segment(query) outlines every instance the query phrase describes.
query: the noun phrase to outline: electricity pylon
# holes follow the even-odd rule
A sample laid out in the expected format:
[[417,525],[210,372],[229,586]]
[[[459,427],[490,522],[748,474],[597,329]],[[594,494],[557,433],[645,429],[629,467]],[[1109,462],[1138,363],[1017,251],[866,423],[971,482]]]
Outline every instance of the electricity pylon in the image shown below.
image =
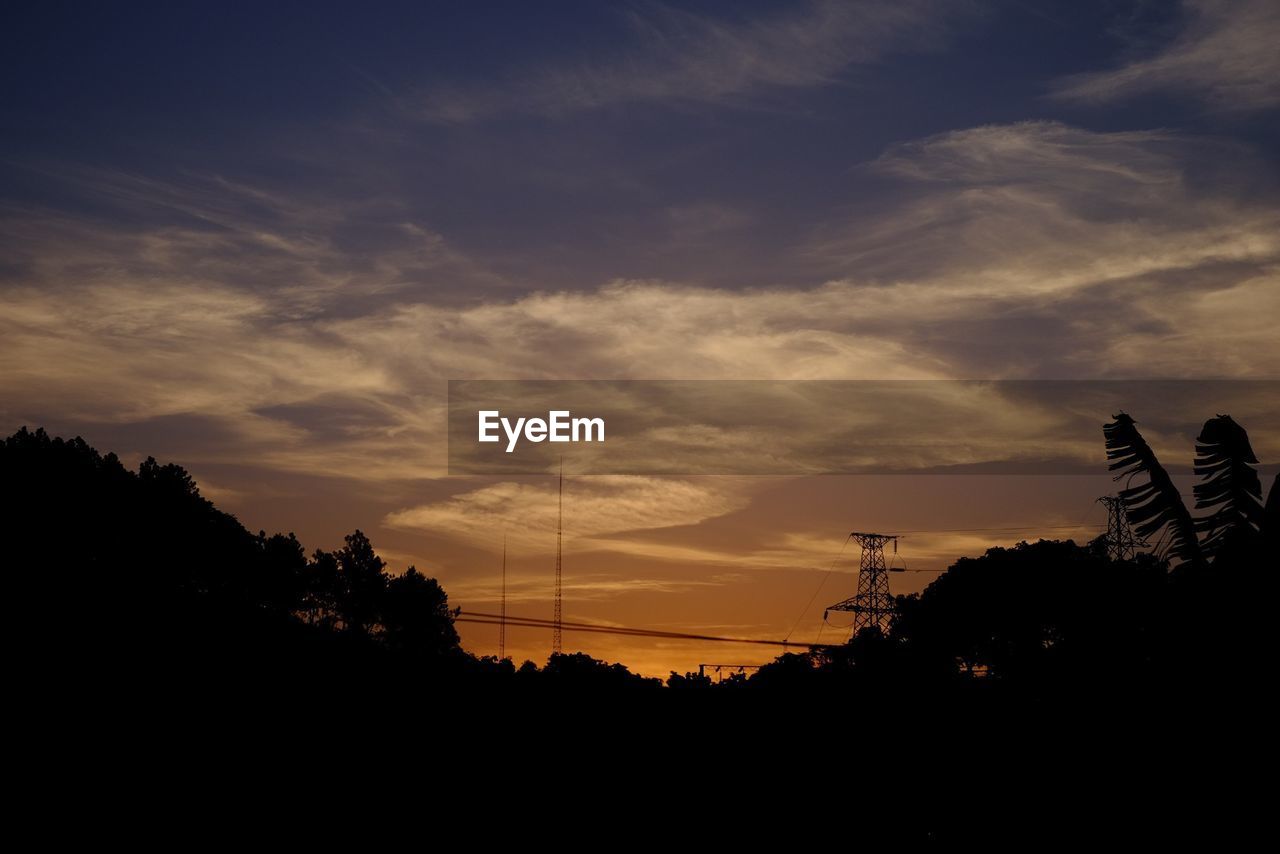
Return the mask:
[[888,535],[855,532],[850,535],[862,548],[856,596],[830,606],[827,611],[853,612],[854,616],[853,635],[865,628],[874,628],[883,634],[887,632],[895,610],[894,602],[889,590],[888,574],[883,551],[886,543],[893,542],[895,551],[898,535]]
[[1138,548],[1148,544],[1136,536],[1129,524],[1123,499],[1116,496],[1103,496],[1097,500],[1106,506],[1108,511],[1108,527],[1105,539],[1107,554],[1111,561],[1132,560],[1135,556]]

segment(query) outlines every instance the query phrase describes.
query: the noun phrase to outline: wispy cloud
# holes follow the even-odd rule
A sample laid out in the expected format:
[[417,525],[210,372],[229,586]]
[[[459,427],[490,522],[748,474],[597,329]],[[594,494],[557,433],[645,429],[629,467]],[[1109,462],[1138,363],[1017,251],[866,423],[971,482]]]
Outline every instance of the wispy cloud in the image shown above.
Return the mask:
[[891,53],[928,48],[940,42],[956,18],[973,10],[968,3],[945,3],[932,0],[866,0],[856,3],[815,0],[798,11],[775,12],[754,20],[722,20],[662,5],[648,5],[628,15],[635,44],[610,56],[521,73],[500,85],[433,88],[417,100],[416,115],[435,122],[462,123],[510,113],[557,115],[618,104],[651,102],[694,103],[725,101],[776,88],[808,87],[833,83],[851,66],[873,63]]
[[89,169],[72,165],[34,170],[84,206],[83,213],[13,204],[0,206],[0,245],[7,255],[0,282],[53,289],[97,280],[198,287],[209,282],[247,292],[271,292],[273,309],[287,316],[303,316],[357,300],[429,292],[434,296],[475,287],[502,289],[502,279],[456,250],[440,234],[412,218],[398,200],[375,193],[367,197],[269,189],[210,174],[188,173],[162,178],[116,170]]
[[1271,0],[1184,0],[1185,27],[1173,41],[1152,55],[1136,59],[1112,70],[1075,75],[1060,81],[1054,93],[1059,98],[1084,102],[1117,100],[1151,92],[1186,93],[1205,101],[1214,108],[1228,110],[1270,109],[1280,103],[1280,6]]
[[[173,418],[210,440],[194,443],[188,462],[250,460],[259,468],[373,481],[436,477],[445,469],[445,381],[449,379],[896,379],[1280,375],[1280,358],[1270,321],[1280,310],[1280,209],[1245,183],[1263,181],[1246,150],[1166,132],[1097,133],[1051,123],[1027,123],[957,131],[894,147],[872,164],[872,174],[895,184],[895,201],[874,216],[828,221],[806,245],[804,262],[824,269],[829,281],[798,287],[731,289],[668,281],[613,281],[585,291],[513,291],[486,285],[485,267],[421,225],[372,248],[341,239],[341,208],[230,188],[186,206],[215,225],[154,224],[30,210],[8,211],[4,233],[14,251],[0,299],[0,414],[12,424],[154,424]],[[113,179],[134,206],[146,206],[166,189]],[[666,437],[696,447],[698,434]]]
[[[562,586],[564,594],[577,604],[610,600],[625,596],[639,594],[686,594],[697,589],[723,586],[728,580],[693,578],[650,578],[581,571],[574,573]],[[536,576],[512,575],[507,579],[506,600],[513,607],[534,604],[542,606],[553,598],[554,584],[543,573]],[[502,600],[502,585],[490,578],[459,579],[450,585],[450,595],[453,601],[464,602],[470,607],[495,605]],[[610,625],[610,620],[592,620],[599,625]]]
[[[596,477],[574,480],[569,499],[570,512],[565,520],[566,544],[575,549],[591,548],[598,540],[625,532],[694,524],[742,508],[748,500],[739,482],[716,478],[697,481],[633,477]],[[401,510],[389,515],[384,522],[388,527],[448,533],[492,548],[495,531],[502,531],[514,548],[546,547],[548,536],[557,529],[558,495],[555,484],[505,482],[485,486],[427,505]]]
[[[895,329],[957,369],[963,363],[972,375],[1002,376],[1014,364],[1045,377],[1277,375],[1280,351],[1261,335],[1249,311],[1227,320],[1227,304],[1274,312],[1280,239],[1280,209],[1266,187],[1274,186],[1267,167],[1242,146],[1163,131],[1092,132],[1052,122],[1032,122],[955,131],[893,147],[869,166],[897,182],[895,200],[874,216],[827,222],[816,231],[806,253],[829,272],[882,282],[878,329]],[[1206,343],[1200,323],[1209,307],[1234,330]]]

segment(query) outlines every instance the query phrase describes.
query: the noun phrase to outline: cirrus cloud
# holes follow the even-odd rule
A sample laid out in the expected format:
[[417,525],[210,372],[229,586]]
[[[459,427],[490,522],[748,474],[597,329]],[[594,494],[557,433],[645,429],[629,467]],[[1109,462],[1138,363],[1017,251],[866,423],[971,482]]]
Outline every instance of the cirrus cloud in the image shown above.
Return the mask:
[[[802,286],[733,289],[670,281],[616,280],[591,289],[518,291],[488,284],[483,264],[420,235],[373,254],[340,241],[341,214],[265,201],[275,196],[213,181],[185,205],[212,227],[120,223],[65,213],[10,211],[5,223],[12,246],[27,247],[0,290],[0,409],[11,424],[141,424],[179,418],[221,441],[198,443],[193,457],[251,460],[271,470],[329,474],[361,480],[431,478],[443,472],[446,379],[905,379],[1059,377],[1273,377],[1280,374],[1280,356],[1269,321],[1279,311],[1280,213],[1272,198],[1243,186],[1261,175],[1244,149],[1164,131],[1102,133],[1043,122],[971,128],[897,145],[868,165],[868,176],[896,184],[896,200],[873,216],[826,222],[794,255],[824,277]],[[129,208],[168,198],[163,186],[130,184]],[[257,267],[260,251],[278,265],[270,282],[240,275]],[[1195,167],[1214,151],[1224,154],[1209,174]]]
[[1184,0],[1187,21],[1183,30],[1173,41],[1149,57],[1138,58],[1116,69],[1078,74],[1060,81],[1053,92],[1058,99],[1086,102],[1114,101],[1152,92],[1188,93],[1221,110],[1268,110],[1280,104],[1280,6],[1271,0]]
[[408,101],[411,114],[430,121],[457,124],[513,114],[555,116],[619,104],[663,102],[667,104],[729,102],[769,90],[830,85],[851,67],[873,63],[892,53],[924,50],[941,43],[956,19],[974,13],[970,3],[943,3],[932,0],[908,0],[847,3],[817,0],[799,9],[748,20],[722,20],[658,4],[627,15],[634,36],[633,47],[617,55],[523,72],[502,84],[436,87]]

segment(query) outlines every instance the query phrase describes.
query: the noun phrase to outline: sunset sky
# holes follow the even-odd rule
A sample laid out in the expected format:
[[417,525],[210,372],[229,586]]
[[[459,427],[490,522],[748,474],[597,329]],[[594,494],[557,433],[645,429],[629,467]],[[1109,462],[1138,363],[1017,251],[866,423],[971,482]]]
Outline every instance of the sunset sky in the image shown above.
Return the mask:
[[[440,580],[455,606],[496,611],[503,537],[508,543],[510,613],[549,618],[555,549],[555,477],[448,475],[445,397],[449,379],[663,380],[1280,379],[1280,4],[1273,1],[893,2],[8,4],[0,27],[0,434],[35,425],[116,452],[131,466],[150,455],[188,467],[207,496],[252,529],[295,531],[309,549],[334,547],[360,527],[398,573],[411,564]],[[1097,467],[1097,475],[570,476],[565,482],[565,619],[755,638],[841,639],[845,619],[822,627],[822,606],[853,595],[857,552],[840,546],[850,530],[902,533],[894,593],[919,590],[957,557],[1034,536],[1093,538],[1106,520],[1095,498],[1115,488],[1104,472],[1100,424],[1113,413],[1073,412],[1095,426],[1061,454]],[[656,676],[708,662],[761,663],[777,650],[566,633],[566,645]],[[1194,454],[1193,427],[1148,434],[1165,462],[1187,465]],[[1242,418],[1264,463],[1280,463],[1280,424]],[[549,632],[512,629],[508,654],[545,661]],[[961,420],[903,412],[916,429],[954,440]],[[982,412],[1025,433],[1050,427],[1003,403]],[[462,625],[464,645],[477,655],[497,652],[492,627]]]

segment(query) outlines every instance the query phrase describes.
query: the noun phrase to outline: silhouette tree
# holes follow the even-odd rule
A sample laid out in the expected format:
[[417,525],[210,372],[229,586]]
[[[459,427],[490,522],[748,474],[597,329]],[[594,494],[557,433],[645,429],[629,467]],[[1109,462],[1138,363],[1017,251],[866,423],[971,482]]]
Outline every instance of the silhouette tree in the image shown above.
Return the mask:
[[1111,562],[1102,548],[1045,540],[1003,548],[992,548],[978,558],[962,558],[918,595],[902,597],[892,636],[905,644],[920,673],[944,669],[990,674],[997,678],[1030,687],[1050,680],[1070,685],[1101,677],[1108,671],[1124,671],[1150,659],[1160,644],[1159,605],[1168,581],[1161,562],[1145,553],[1132,562]]
[[787,652],[777,657],[771,662],[760,667],[749,680],[753,687],[788,690],[813,685],[813,659],[807,654]]
[[680,674],[675,671],[671,671],[666,683],[667,687],[678,691],[699,690],[711,689],[714,684],[710,676],[695,672],[687,672]]
[[403,575],[391,579],[386,585],[382,616],[385,640],[391,648],[421,656],[437,658],[458,650],[459,638],[452,621],[457,612],[449,609],[447,596],[435,579],[426,578],[412,566]]
[[358,634],[371,634],[379,620],[381,606],[388,579],[385,570],[385,563],[376,553],[366,535],[358,529],[344,538],[346,545],[336,553],[339,597],[337,605],[339,614],[344,630]]
[[335,628],[339,621],[340,579],[339,566],[337,556],[332,552],[317,550],[305,568],[301,584],[302,596],[301,614],[308,624],[330,629]]
[[540,672],[541,682],[567,689],[586,689],[598,691],[612,691],[634,689],[647,690],[663,686],[661,680],[631,673],[625,665],[595,659],[584,653],[552,653],[547,664]]
[[258,599],[267,607],[274,611],[286,614],[298,614],[305,606],[305,584],[307,565],[304,548],[292,532],[287,535],[277,533],[269,537],[261,530],[256,540],[263,558],[257,583],[259,590]]
[[71,661],[102,663],[97,672],[114,679],[129,673],[171,680],[185,673],[195,679],[212,667],[226,673],[281,673],[281,666],[334,676],[333,662],[350,663],[347,673],[377,672],[366,665],[389,661],[388,652],[407,663],[456,654],[460,649],[443,589],[415,570],[391,582],[368,537],[356,530],[336,552],[317,551],[310,562],[294,534],[250,534],[235,517],[220,511],[200,493],[194,478],[182,467],[148,458],[132,473],[113,454],[101,455],[81,439],[65,440],[25,428],[0,441],[0,532],[8,546],[3,562],[10,586],[41,624],[29,630]]

